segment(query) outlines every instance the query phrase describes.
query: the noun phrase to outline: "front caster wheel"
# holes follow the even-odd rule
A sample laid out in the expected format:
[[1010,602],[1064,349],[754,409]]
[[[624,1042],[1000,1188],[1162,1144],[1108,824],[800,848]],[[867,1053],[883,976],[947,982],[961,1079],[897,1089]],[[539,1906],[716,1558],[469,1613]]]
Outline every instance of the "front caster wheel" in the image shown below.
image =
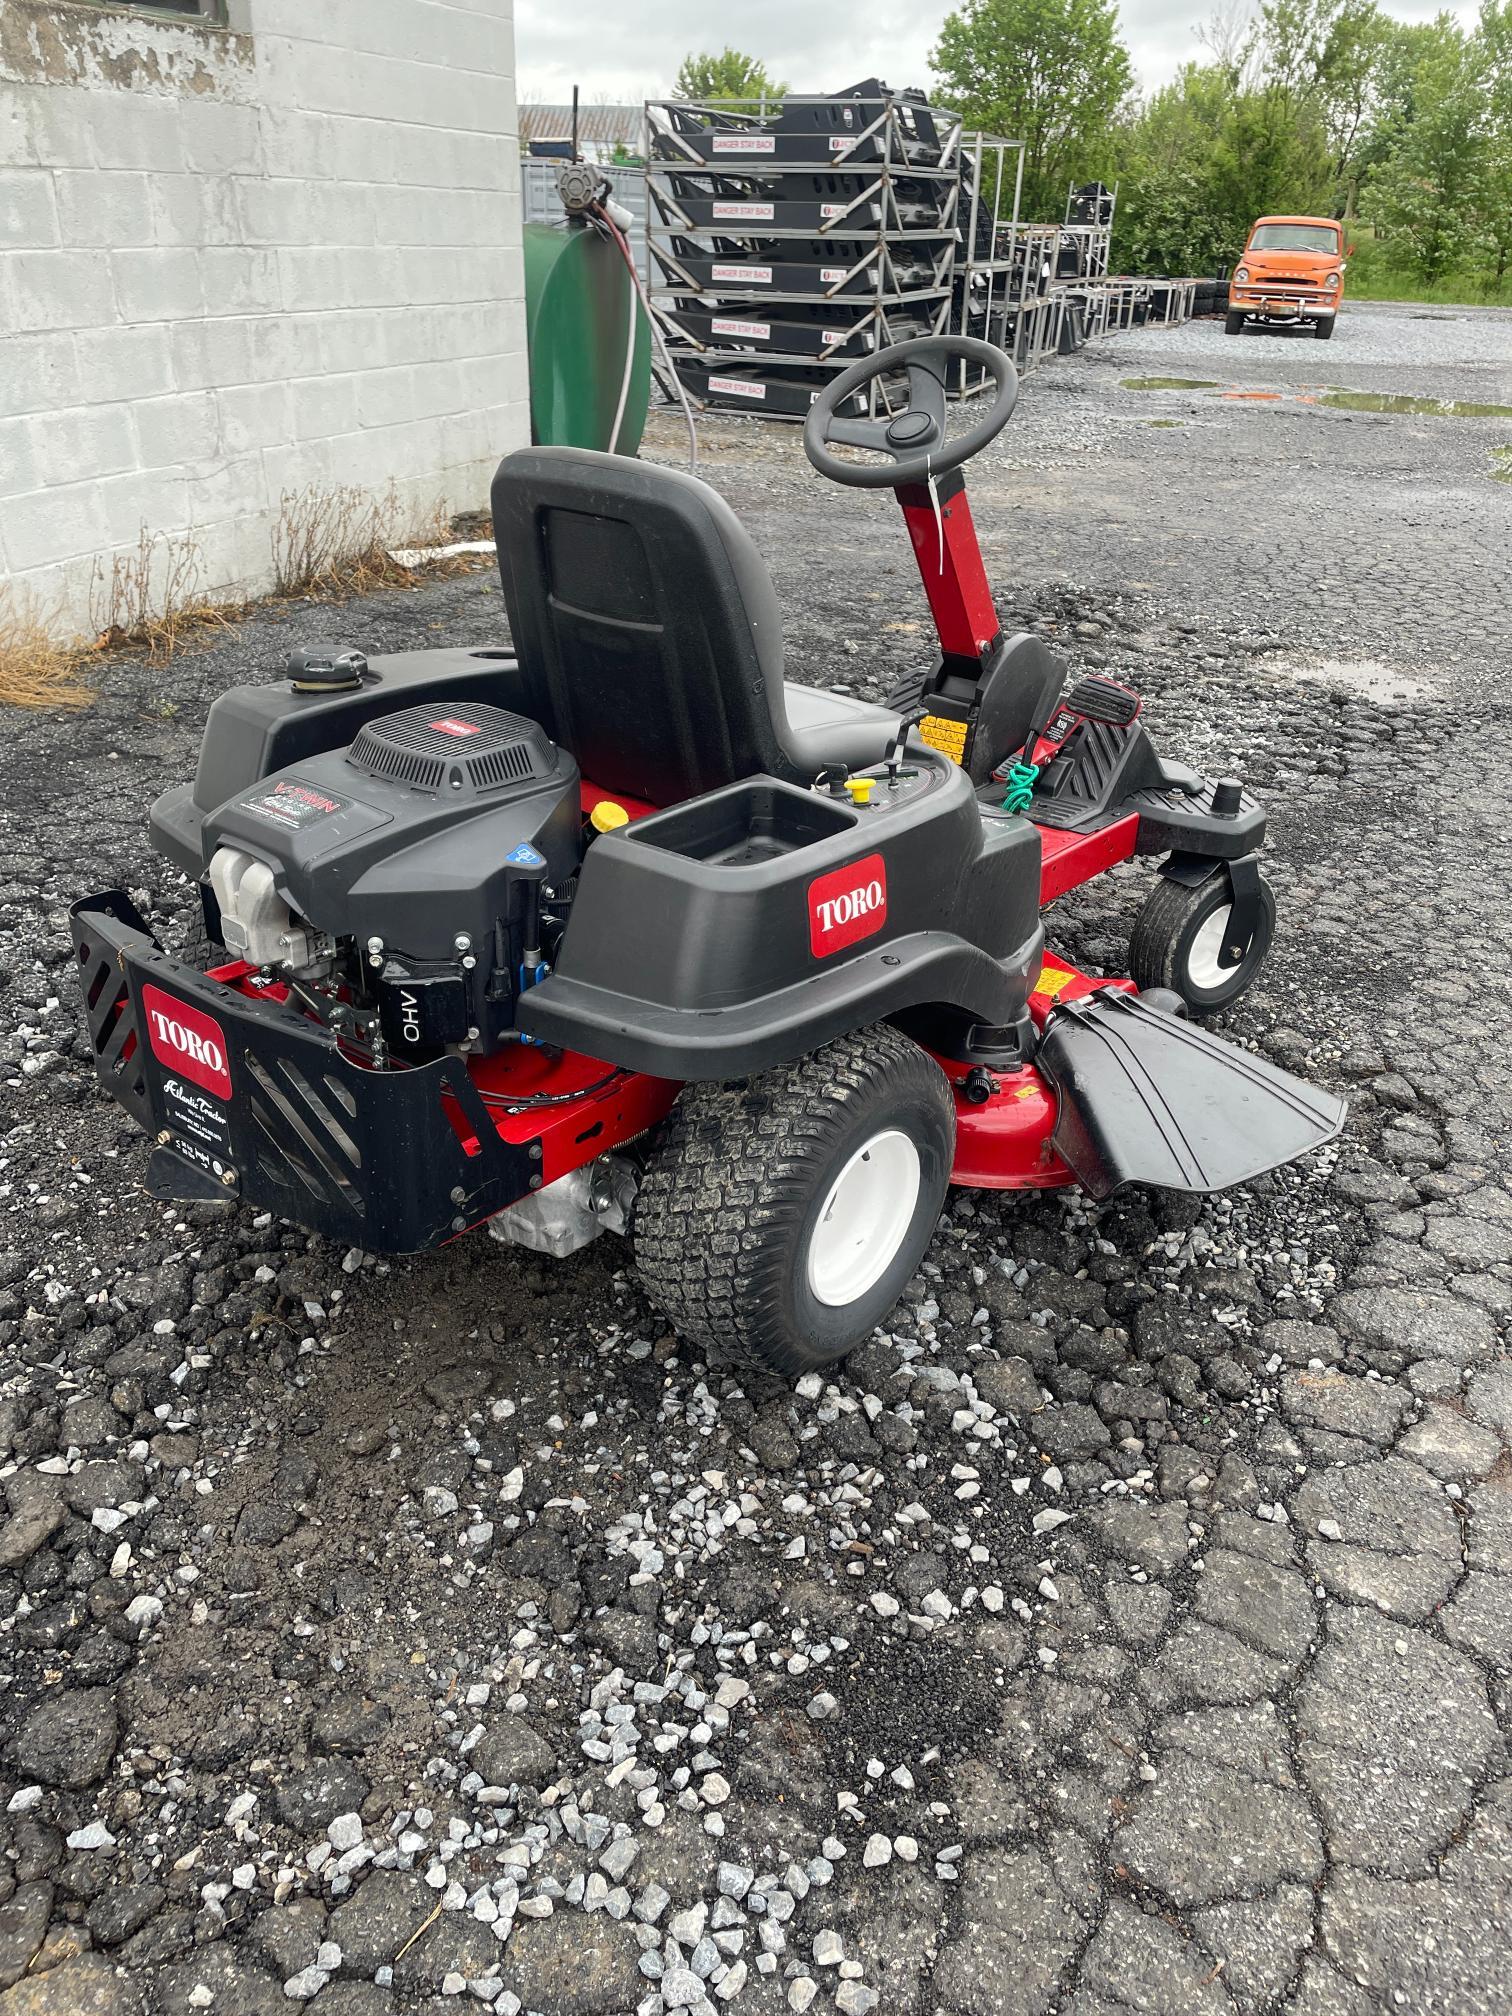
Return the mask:
[[1260,914],[1249,948],[1237,965],[1223,963],[1223,949],[1233,900],[1227,872],[1218,872],[1194,888],[1165,878],[1159,878],[1143,906],[1130,943],[1130,974],[1141,991],[1169,988],[1196,1014],[1210,1013],[1231,1004],[1249,988],[1261,969],[1273,939],[1276,913],[1274,894],[1263,877],[1259,878]]
[[831,1365],[849,1353],[886,1316],[921,1261],[941,1213],[954,1154],[955,1108],[948,1082],[934,1061],[896,1029],[881,1025],[838,1039],[806,1058],[744,1081],[687,1087],[660,1132],[637,1197],[630,1230],[637,1270],[646,1293],[685,1338],[725,1355],[736,1355],[791,1376]]

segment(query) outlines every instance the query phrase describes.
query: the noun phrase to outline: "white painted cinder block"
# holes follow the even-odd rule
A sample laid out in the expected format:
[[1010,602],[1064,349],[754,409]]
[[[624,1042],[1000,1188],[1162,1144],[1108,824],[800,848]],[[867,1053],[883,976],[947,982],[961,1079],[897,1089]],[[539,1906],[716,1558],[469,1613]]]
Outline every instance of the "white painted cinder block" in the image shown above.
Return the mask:
[[[69,5],[69,37],[19,35],[0,44],[0,572],[81,628],[89,621],[90,576],[148,531],[199,543],[207,592],[238,596],[267,587],[280,494],[336,482],[395,492],[423,516],[443,498],[455,509],[480,507],[499,456],[529,439],[511,0],[228,0],[231,28]],[[9,16],[56,14],[59,0],[0,0]]]

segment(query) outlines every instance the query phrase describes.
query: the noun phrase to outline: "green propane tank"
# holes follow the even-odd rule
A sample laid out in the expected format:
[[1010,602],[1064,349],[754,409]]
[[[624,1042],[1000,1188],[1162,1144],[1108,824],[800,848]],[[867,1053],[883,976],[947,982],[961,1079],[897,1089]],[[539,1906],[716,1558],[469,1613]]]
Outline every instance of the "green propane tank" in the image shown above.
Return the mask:
[[[534,223],[524,226],[524,248],[532,433],[536,445],[565,445],[636,455],[649,404],[651,339],[647,316],[620,247],[589,224],[571,221],[564,230]],[[629,379],[617,439],[611,439],[625,375],[627,348],[630,352]]]

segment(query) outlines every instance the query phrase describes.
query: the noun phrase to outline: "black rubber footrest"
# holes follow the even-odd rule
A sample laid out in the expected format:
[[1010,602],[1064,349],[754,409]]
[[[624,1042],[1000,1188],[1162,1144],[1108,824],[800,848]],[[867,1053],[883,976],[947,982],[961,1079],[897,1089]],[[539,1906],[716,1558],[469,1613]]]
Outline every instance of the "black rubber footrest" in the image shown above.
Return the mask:
[[1127,725],[1138,716],[1142,705],[1139,695],[1115,681],[1087,673],[1078,679],[1061,703],[1068,709],[1089,719],[1119,726]]

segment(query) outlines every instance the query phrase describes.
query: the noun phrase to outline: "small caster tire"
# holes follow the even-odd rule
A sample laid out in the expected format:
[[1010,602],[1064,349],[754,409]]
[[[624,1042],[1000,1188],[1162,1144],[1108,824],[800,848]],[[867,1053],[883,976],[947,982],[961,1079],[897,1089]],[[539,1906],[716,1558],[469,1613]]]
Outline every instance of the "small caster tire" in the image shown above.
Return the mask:
[[1253,938],[1242,960],[1229,967],[1220,961],[1233,896],[1227,874],[1221,871],[1194,887],[1161,877],[1142,908],[1131,939],[1130,974],[1140,991],[1169,990],[1179,996],[1193,1014],[1204,1015],[1226,1008],[1243,995],[1259,975],[1274,936],[1276,905],[1270,885],[1260,877],[1260,912]]

